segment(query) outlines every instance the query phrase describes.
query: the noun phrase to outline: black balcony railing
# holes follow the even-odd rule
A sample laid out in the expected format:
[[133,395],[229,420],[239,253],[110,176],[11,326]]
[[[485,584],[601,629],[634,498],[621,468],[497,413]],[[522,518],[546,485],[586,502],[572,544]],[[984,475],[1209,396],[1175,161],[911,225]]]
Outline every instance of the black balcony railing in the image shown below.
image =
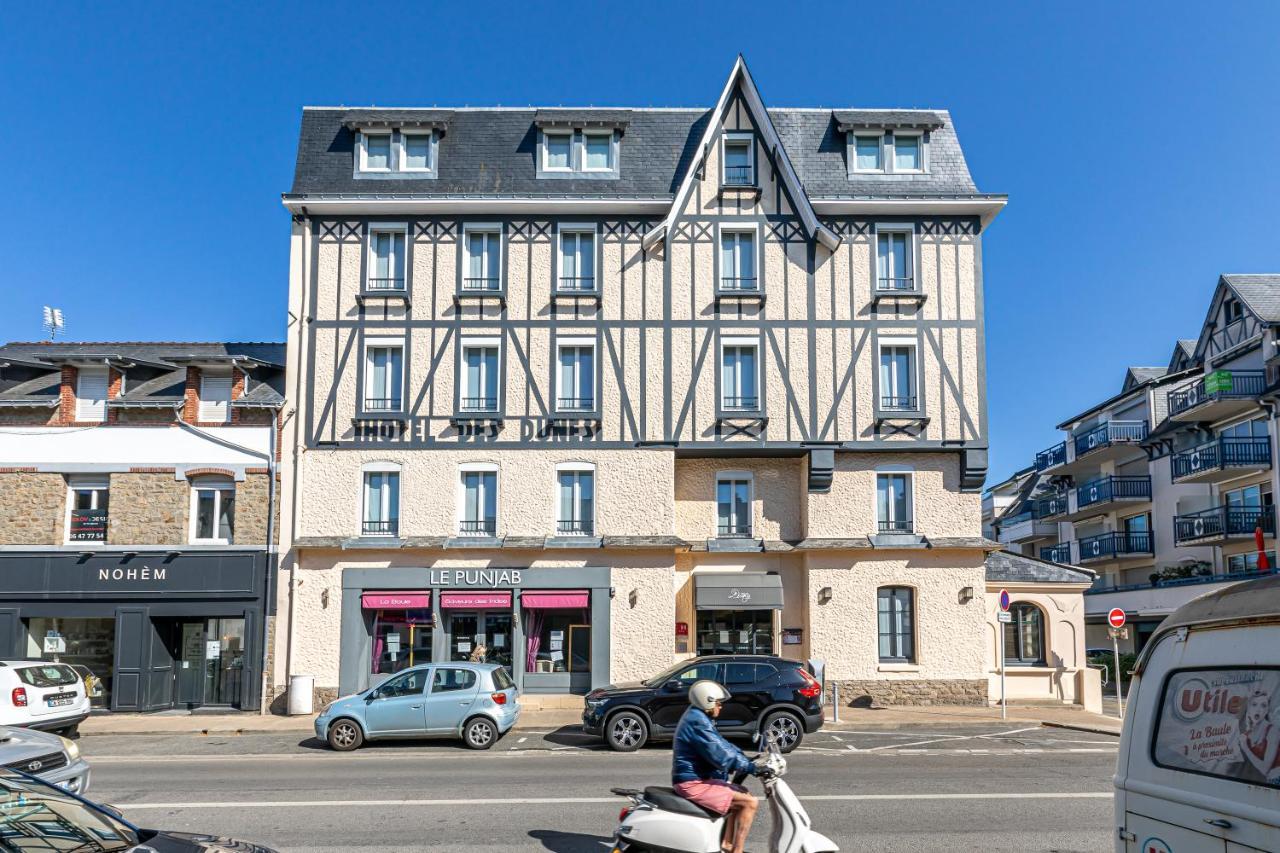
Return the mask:
[[1074,437],[1075,454],[1077,458],[1115,444],[1133,444],[1146,438],[1148,431],[1147,421],[1109,421]]
[[1266,536],[1275,536],[1275,515],[1272,507],[1219,506],[1201,511],[1179,515],[1174,518],[1175,544],[1236,536],[1253,536],[1259,527]]
[[876,289],[880,292],[910,292],[916,289],[915,281],[913,277],[878,277]]
[[916,411],[918,408],[918,400],[916,396],[881,396],[880,406],[882,410],[891,411]]
[[1106,476],[1083,484],[1076,489],[1077,509],[1083,509],[1089,506],[1108,503],[1118,500],[1149,500],[1151,496],[1151,478],[1147,476]]
[[460,521],[459,526],[460,533],[464,535],[494,535],[496,531],[496,518],[487,518],[476,520],[464,520]]
[[76,509],[71,511],[69,536],[71,541],[105,541],[108,521],[108,511],[104,509]]
[[722,409],[729,411],[754,411],[758,409],[758,397],[754,396],[724,396],[721,402]]
[[1061,465],[1066,463],[1066,442],[1062,442],[1036,454],[1035,464],[1037,471],[1041,471]]
[[563,276],[559,278],[558,290],[561,292],[578,293],[594,292],[596,288],[594,276],[587,276],[569,277]]
[[1230,468],[1270,467],[1271,461],[1270,439],[1266,437],[1221,437],[1216,440],[1176,454],[1172,458],[1172,477],[1174,481],[1208,472]]
[[751,535],[751,527],[749,523],[723,523],[718,525],[718,536],[722,538],[749,538]]
[[914,529],[912,519],[894,519],[892,520],[879,520],[877,524],[878,532],[883,533],[912,533]]
[[1035,517],[1041,519],[1050,519],[1067,513],[1069,508],[1068,499],[1066,492],[1061,492],[1042,497],[1036,500],[1033,506]]
[[468,293],[473,293],[496,292],[501,290],[501,283],[499,278],[495,277],[464,277],[461,286],[462,291]]
[[744,186],[754,186],[755,183],[752,166],[748,165],[742,166],[726,166],[724,168],[724,185],[741,187]]
[[478,397],[465,396],[460,399],[461,410],[464,412],[489,412],[496,411],[497,407],[497,397],[478,396]]
[[1230,399],[1255,399],[1265,391],[1267,385],[1265,371],[1259,370],[1217,370],[1209,373],[1188,385],[1169,391],[1167,395],[1169,416],[1173,416],[1191,410],[1211,401]]
[[1040,559],[1052,562],[1066,564],[1071,563],[1071,546],[1069,542],[1065,542],[1054,545],[1040,548]]
[[594,528],[593,523],[589,520],[562,520],[557,522],[556,529],[558,534],[563,535],[581,535],[588,536],[592,535]]
[[367,279],[366,286],[366,291],[371,292],[404,291],[404,277],[372,277]]
[[388,520],[366,520],[362,521],[361,529],[363,535],[396,536],[398,533],[398,519],[392,519]]
[[724,292],[751,292],[753,293],[758,291],[758,280],[754,277],[738,277],[722,276],[720,280],[720,290]]
[[575,412],[584,411],[588,412],[594,410],[594,401],[593,397],[557,397],[557,409],[560,411],[570,411]]
[[401,402],[400,398],[376,398],[366,397],[363,402],[363,409],[367,412],[395,412],[401,410]]
[[1117,531],[1079,539],[1077,545],[1080,562],[1121,557],[1129,555],[1143,555],[1153,553],[1153,540],[1150,532],[1123,532]]

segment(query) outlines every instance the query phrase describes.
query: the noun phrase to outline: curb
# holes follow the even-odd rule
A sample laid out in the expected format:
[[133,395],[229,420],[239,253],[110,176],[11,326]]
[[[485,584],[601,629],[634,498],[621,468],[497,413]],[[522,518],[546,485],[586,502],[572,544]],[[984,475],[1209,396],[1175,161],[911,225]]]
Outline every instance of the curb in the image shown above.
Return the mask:
[[1046,727],[1064,729],[1104,735],[1120,737],[1121,731],[1085,724],[1066,723],[1049,721],[1041,721],[1041,724]]

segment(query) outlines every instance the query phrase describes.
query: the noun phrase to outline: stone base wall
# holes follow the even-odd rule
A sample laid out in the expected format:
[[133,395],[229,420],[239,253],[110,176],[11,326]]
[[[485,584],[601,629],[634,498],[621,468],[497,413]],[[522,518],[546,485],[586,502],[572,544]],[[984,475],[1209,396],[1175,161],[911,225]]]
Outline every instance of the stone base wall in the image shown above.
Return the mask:
[[65,514],[68,500],[66,479],[59,473],[39,473],[23,469],[8,469],[0,473],[0,543],[17,545],[58,545],[63,543]]
[[892,705],[920,706],[937,705],[971,705],[984,706],[988,704],[988,685],[986,679],[940,679],[934,680],[879,679],[871,680],[837,681],[840,705],[847,707],[862,707]]

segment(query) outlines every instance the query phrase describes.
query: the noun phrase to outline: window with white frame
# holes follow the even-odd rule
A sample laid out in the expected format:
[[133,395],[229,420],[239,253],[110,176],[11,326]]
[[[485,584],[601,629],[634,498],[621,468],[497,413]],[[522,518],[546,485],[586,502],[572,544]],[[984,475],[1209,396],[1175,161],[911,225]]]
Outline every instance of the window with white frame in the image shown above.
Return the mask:
[[497,494],[497,467],[487,466],[463,467],[460,473],[460,507],[459,530],[460,535],[485,536],[496,536]]
[[894,172],[918,172],[923,171],[923,143],[921,134],[915,134],[897,132],[893,133],[894,166]]
[[500,342],[499,338],[473,338],[464,340],[462,348],[462,363],[463,379],[459,405],[461,412],[496,412],[499,407],[499,364]]
[[434,166],[432,162],[433,148],[433,134],[429,132],[406,132],[401,133],[403,157],[402,166],[402,171],[411,172],[428,172],[433,170]]
[[606,133],[583,133],[583,164],[584,171],[613,171],[613,135],[611,131]]
[[717,536],[721,538],[750,538],[752,534],[752,479],[749,474],[736,472],[726,472],[717,476],[716,487],[717,521]]
[[106,420],[106,405],[109,381],[108,369],[104,367],[80,367],[77,374],[76,395],[76,420],[84,422],[100,422]]
[[572,156],[573,132],[543,132],[543,162],[542,167],[544,171],[571,171],[573,167]]
[[367,412],[399,412],[402,406],[403,372],[403,344],[398,341],[371,339],[366,342],[365,386],[363,400],[363,410]]
[[729,187],[741,186],[746,187],[754,186],[756,182],[754,170],[754,136],[749,133],[730,133],[724,134],[722,146],[722,186]]
[[592,466],[584,464],[568,464],[557,467],[557,508],[556,531],[558,535],[594,535],[595,484],[595,472]]
[[873,134],[854,134],[854,172],[884,172],[883,151],[884,134],[880,131]]
[[390,172],[392,167],[392,136],[391,132],[381,133],[376,133],[365,131],[360,133],[360,170],[367,172]]
[[879,533],[909,533],[914,532],[912,517],[912,485],[910,473],[877,473],[877,528]]
[[885,411],[917,411],[919,407],[916,374],[916,347],[914,343],[893,341],[881,343],[879,349],[880,410]]
[[389,466],[385,468],[373,469],[366,469],[363,475],[363,494],[361,524],[361,534],[369,536],[398,536],[399,497],[400,477],[399,469]]
[[915,290],[913,271],[913,235],[909,229],[884,229],[877,232],[877,290],[883,292],[911,291]]
[[199,478],[193,481],[191,489],[191,539],[192,543],[229,544],[233,543],[235,520],[235,484],[230,478],[214,476]]
[[758,342],[749,339],[727,338],[722,341],[720,402],[722,410],[727,412],[759,410],[760,405],[758,385]]
[[66,541],[71,542],[105,542],[108,522],[109,498],[109,481],[107,477],[93,477],[75,476],[68,479],[68,499],[69,509]]
[[595,228],[561,227],[559,234],[560,239],[558,290],[564,292],[592,292],[596,291],[595,270]]
[[556,410],[562,412],[593,412],[596,406],[595,391],[596,371],[595,340],[591,338],[558,338],[557,343],[557,371]]
[[230,418],[230,404],[232,392],[233,377],[230,370],[202,369],[200,387],[197,419],[201,422],[212,423],[227,423]]
[[369,273],[365,289],[371,292],[400,291],[405,290],[405,230],[401,227],[395,228],[375,228],[371,230],[369,239],[370,251]]
[[461,286],[464,292],[497,292],[502,290],[501,254],[502,238],[500,226],[468,226],[464,229],[465,271]]
[[756,269],[756,229],[733,229],[723,228],[720,235],[721,249],[720,290],[735,292],[759,290]]

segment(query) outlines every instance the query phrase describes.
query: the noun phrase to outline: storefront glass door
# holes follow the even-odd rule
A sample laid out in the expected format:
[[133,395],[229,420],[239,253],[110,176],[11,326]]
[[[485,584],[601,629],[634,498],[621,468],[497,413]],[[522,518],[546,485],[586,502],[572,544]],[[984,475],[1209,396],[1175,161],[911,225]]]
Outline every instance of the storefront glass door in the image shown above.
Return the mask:
[[512,663],[512,616],[510,612],[468,612],[461,611],[451,613],[449,621],[450,645],[450,660],[499,663],[510,671]]
[[773,610],[702,610],[697,613],[697,655],[722,654],[773,654]]
[[245,620],[241,618],[214,618],[181,621],[173,627],[177,648],[175,671],[175,704],[192,708],[209,705],[240,707],[244,681],[245,659]]

